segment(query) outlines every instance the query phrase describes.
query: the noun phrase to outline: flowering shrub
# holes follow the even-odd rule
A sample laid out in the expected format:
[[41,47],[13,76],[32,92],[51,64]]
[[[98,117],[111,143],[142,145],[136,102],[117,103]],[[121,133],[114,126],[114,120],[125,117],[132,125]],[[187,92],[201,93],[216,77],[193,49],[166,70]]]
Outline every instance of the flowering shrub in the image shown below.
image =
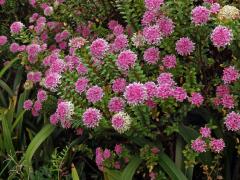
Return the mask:
[[[24,88],[28,90],[34,89],[32,98],[26,100],[23,104],[23,108],[35,117],[44,116],[47,122],[65,131],[74,130],[78,136],[86,137],[80,151],[90,151],[87,157],[94,160],[99,171],[103,172],[106,179],[114,172],[118,174],[128,168],[135,162],[139,168],[138,177],[153,179],[163,178],[180,179],[194,178],[192,173],[200,169],[203,175],[213,179],[231,178],[229,174],[224,173],[223,169],[230,168],[223,163],[227,158],[228,151],[236,152],[235,146],[239,148],[237,133],[240,129],[240,116],[238,112],[239,68],[239,28],[240,11],[235,7],[214,1],[194,2],[181,0],[177,1],[145,0],[141,7],[142,19],[133,22],[129,22],[130,15],[123,17],[128,24],[112,19],[106,19],[110,21],[98,28],[96,23],[89,22],[76,28],[71,26],[66,17],[62,15],[64,8],[70,7],[76,10],[67,2],[58,0],[54,2],[50,1],[30,1],[31,6],[39,9],[39,13],[33,13],[29,19],[29,25],[25,25],[19,21],[13,22],[10,26],[11,42],[4,34],[0,34],[0,46],[9,48],[11,54],[16,54],[27,74]],[[123,5],[119,3],[117,7],[122,10]],[[175,165],[170,157],[175,157]],[[74,14],[82,15],[80,10]],[[172,140],[177,142],[169,145]],[[186,172],[185,176],[182,170]]]

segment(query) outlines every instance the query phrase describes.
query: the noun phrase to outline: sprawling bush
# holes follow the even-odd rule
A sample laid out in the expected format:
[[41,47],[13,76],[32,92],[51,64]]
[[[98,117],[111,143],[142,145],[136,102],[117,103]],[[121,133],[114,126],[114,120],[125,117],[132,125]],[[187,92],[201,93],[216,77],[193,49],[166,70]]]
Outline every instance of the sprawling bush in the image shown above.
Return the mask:
[[[31,119],[33,126],[44,126],[31,142],[26,150],[23,146],[19,149],[25,152],[20,155],[15,152],[14,142],[4,145],[12,148],[6,148],[6,156],[10,164],[4,165],[1,174],[7,175],[7,169],[11,177],[28,178],[44,178],[53,179],[60,178],[100,179],[133,179],[175,179],[239,179],[239,133],[240,128],[239,99],[239,72],[240,12],[236,5],[226,1],[204,0],[205,1],[169,0],[86,1],[62,0],[51,1],[41,0],[29,0],[33,12],[27,21],[14,20],[0,38],[0,46],[4,55],[12,60],[6,62],[0,74],[1,78],[12,64],[19,65],[14,69],[25,68],[26,80],[20,87],[23,92],[20,107],[23,113],[16,112],[14,126],[7,122],[6,109],[2,114],[2,128],[9,128],[13,131],[6,134],[10,137],[18,123],[24,121],[23,115]],[[34,157],[37,160],[32,160],[34,153],[46,138],[51,135],[53,140],[48,140]],[[11,2],[0,1],[3,11]],[[1,84],[7,92],[12,91],[3,80]],[[26,99],[26,91],[30,97]]]

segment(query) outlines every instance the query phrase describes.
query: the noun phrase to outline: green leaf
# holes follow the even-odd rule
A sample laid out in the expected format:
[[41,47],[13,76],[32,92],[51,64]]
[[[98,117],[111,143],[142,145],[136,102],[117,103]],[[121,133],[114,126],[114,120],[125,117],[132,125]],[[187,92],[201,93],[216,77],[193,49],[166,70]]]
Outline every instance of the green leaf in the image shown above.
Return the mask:
[[0,79],[0,87],[7,92],[10,96],[14,96],[14,93],[11,89],[5,82]]
[[183,174],[181,170],[178,169],[174,163],[166,154],[162,152],[162,153],[159,154],[160,165],[162,168],[168,175],[172,180],[187,180],[187,177]]
[[15,154],[15,152],[12,140],[11,134],[11,130],[9,126],[8,119],[6,115],[8,113],[8,110],[6,110],[7,112],[3,113],[0,117],[2,120],[2,131],[3,137],[4,147],[7,153],[10,155],[10,154],[13,155]]
[[72,180],[80,180],[79,176],[78,175],[77,171],[73,163],[71,169]]
[[104,180],[120,180],[121,178],[121,172],[116,170],[111,170],[108,169],[104,170]]
[[26,170],[28,173],[32,171],[32,158],[34,154],[39,147],[50,135],[55,129],[55,127],[49,124],[48,124],[44,126],[33,139],[29,145],[24,156],[23,157],[23,165],[25,166]]
[[14,58],[13,60],[6,64],[8,65],[4,66],[5,67],[1,69],[3,70],[0,71],[0,78],[2,78],[2,77],[7,70],[18,60],[20,60],[18,58]]
[[180,125],[179,128],[179,133],[187,143],[191,143],[191,141],[199,137],[199,133],[197,131],[192,128],[188,127],[184,125]]
[[136,157],[135,156],[125,168],[122,173],[121,178],[121,180],[131,180],[133,177],[139,165],[141,164],[142,160],[140,158]]

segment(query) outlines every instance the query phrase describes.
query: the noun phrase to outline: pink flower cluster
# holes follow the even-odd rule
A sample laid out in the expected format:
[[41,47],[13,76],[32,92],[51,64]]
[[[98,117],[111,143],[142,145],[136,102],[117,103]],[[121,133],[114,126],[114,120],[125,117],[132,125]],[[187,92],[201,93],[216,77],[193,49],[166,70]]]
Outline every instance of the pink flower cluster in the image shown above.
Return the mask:
[[86,93],[86,97],[89,102],[95,103],[99,101],[103,98],[104,94],[103,89],[100,87],[95,85],[95,86],[90,87],[87,91]]
[[217,86],[216,92],[216,96],[214,100],[214,104],[217,106],[219,105],[223,105],[224,108],[228,108],[229,109],[234,108],[235,103],[234,101],[234,97],[230,94],[230,90],[228,86],[226,85],[221,85]]
[[161,39],[162,39],[162,35],[158,25],[154,25],[152,26],[148,26],[144,27],[143,31],[143,35],[146,42],[151,45],[152,44],[159,44]]
[[119,93],[124,92],[127,82],[126,81],[124,78],[119,78],[114,80],[112,85],[112,89],[115,93]]
[[98,126],[100,121],[102,117],[102,115],[100,111],[101,110],[99,110],[95,108],[88,108],[83,114],[82,118],[83,122],[84,125],[88,128],[94,128]]
[[135,53],[130,50],[125,50],[123,51],[118,55],[117,59],[116,64],[119,70],[125,71],[131,69],[129,68],[133,68],[137,59],[137,55]]
[[156,64],[159,59],[159,53],[160,53],[158,49],[159,48],[151,47],[147,49],[146,49],[144,53],[144,60],[149,64]]
[[109,111],[112,112],[116,112],[116,113],[124,110],[125,103],[123,99],[119,97],[114,97],[112,98],[111,98],[108,104]]
[[174,68],[175,67],[177,63],[176,60],[176,56],[174,55],[165,55],[162,60],[164,66],[168,69]]
[[134,83],[128,85],[125,90],[124,95],[125,99],[127,100],[128,104],[135,105],[137,105],[143,103],[147,98],[147,94],[145,86],[143,84],[134,82]]
[[2,46],[6,44],[7,42],[8,41],[6,36],[0,36],[0,46]]
[[190,55],[195,49],[195,43],[193,43],[189,37],[183,37],[179,39],[176,43],[176,50],[179,55],[184,56]]
[[226,68],[224,68],[223,73],[222,80],[223,80],[225,84],[229,84],[235,81],[239,78],[240,74],[239,74],[238,70],[236,70],[234,66],[230,66]]
[[214,46],[218,47],[216,48],[224,47],[231,44],[229,43],[232,41],[233,37],[232,30],[224,26],[220,25],[218,26],[212,31],[211,36],[211,40]]
[[[123,148],[121,144],[116,144],[114,150],[115,151],[110,151],[109,149],[105,148],[104,150],[100,147],[96,148],[95,155],[96,155],[95,158],[96,165],[97,165],[99,170],[102,171],[104,170],[104,161],[109,159],[114,160],[116,157],[121,155],[123,150]],[[117,159],[113,164],[115,165],[113,165],[115,169],[119,169],[121,168],[121,164],[119,160],[118,162]],[[125,162],[126,164],[126,159]]]
[[201,25],[206,24],[209,19],[210,13],[210,12],[206,7],[202,6],[198,6],[193,9],[191,15],[192,13],[192,18],[191,16],[192,22],[196,25]]
[[5,0],[0,0],[0,4],[1,6],[5,4]]
[[205,127],[200,128],[200,131],[201,137],[197,138],[196,140],[192,141],[191,148],[195,151],[199,153],[201,153],[206,152],[208,148],[212,151],[216,153],[219,153],[224,150],[225,144],[223,140],[224,139],[216,139],[211,137],[211,129],[205,126]]
[[80,77],[75,84],[75,90],[79,93],[81,94],[82,93],[87,90],[89,80],[88,79],[84,77]]
[[120,112],[116,114],[112,117],[111,123],[112,121],[112,127],[121,134],[122,133],[127,132],[125,131],[129,130],[131,124],[131,120],[130,116],[126,113],[122,112]]
[[103,58],[104,55],[109,48],[109,46],[106,40],[102,39],[103,38],[99,38],[95,40],[94,40],[91,45],[90,48],[91,55],[97,58]]
[[10,27],[11,33],[16,34],[20,33],[24,27],[25,27],[23,23],[19,22],[16,22],[12,23]]
[[230,131],[239,131],[240,129],[240,114],[235,112],[232,112],[230,113],[226,116],[224,124],[225,124],[226,128]]
[[194,92],[193,94],[192,92],[190,99],[189,97],[189,101],[190,101],[192,105],[196,105],[198,108],[201,104],[202,106],[202,104],[204,100],[203,96],[199,93]]
[[13,53],[15,53],[25,51],[26,47],[25,45],[20,45],[17,43],[12,43],[9,48],[9,50]]
[[159,7],[164,4],[164,0],[145,0],[144,3],[145,1],[145,6],[148,10],[153,11],[157,11],[161,8]]
[[27,80],[31,81],[35,83],[40,82],[42,77],[42,73],[38,71],[36,72],[29,72],[27,75]]
[[57,121],[54,124],[54,121],[53,122],[54,125],[55,124],[60,120],[61,124],[63,128],[69,128],[71,127],[71,123],[72,117],[74,113],[74,106],[71,102],[67,101],[59,101],[57,107],[57,109],[54,115],[52,120],[54,120]]

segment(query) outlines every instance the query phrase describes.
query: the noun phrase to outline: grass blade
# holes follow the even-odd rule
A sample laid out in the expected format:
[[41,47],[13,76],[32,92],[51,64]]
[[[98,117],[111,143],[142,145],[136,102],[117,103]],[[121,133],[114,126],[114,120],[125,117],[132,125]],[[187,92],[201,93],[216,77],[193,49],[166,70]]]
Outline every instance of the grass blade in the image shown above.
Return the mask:
[[19,60],[17,56],[16,58],[15,58],[11,61],[8,63],[6,63],[8,64],[4,66],[4,67],[0,72],[0,78],[2,78],[2,77],[7,70],[18,60]]
[[34,154],[41,144],[48,138],[50,134],[54,131],[55,127],[49,124],[48,124],[44,126],[33,139],[29,145],[23,158],[23,165],[24,165],[26,170],[28,173],[32,171],[32,158]]
[[138,157],[134,157],[130,162],[125,168],[122,173],[121,178],[121,180],[132,180],[133,177],[139,165],[141,164],[142,160],[139,158]]
[[8,93],[11,97],[14,96],[14,93],[11,89],[5,82],[0,79],[0,87]]
[[72,180],[80,180],[79,175],[78,177],[78,173],[73,163],[71,169]]
[[171,178],[169,179],[176,180],[187,180],[187,177],[183,174],[181,170],[177,168],[173,161],[164,153],[163,152],[159,154],[160,164],[160,165],[163,169],[168,175]]

